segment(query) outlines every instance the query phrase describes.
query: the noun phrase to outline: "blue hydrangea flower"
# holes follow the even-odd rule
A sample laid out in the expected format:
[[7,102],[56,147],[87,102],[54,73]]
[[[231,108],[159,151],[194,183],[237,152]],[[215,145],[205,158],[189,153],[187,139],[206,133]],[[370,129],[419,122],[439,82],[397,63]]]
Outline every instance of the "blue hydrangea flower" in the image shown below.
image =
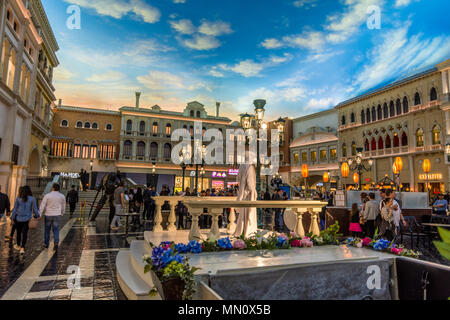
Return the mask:
[[200,243],[196,241],[190,241],[187,247],[188,252],[195,254],[198,254],[202,252],[202,247]]
[[218,246],[223,249],[232,249],[233,247],[231,242],[229,238],[223,238],[218,240]]
[[190,247],[188,245],[180,244],[182,243],[175,245],[175,250],[180,253],[182,254],[187,253],[190,251]]
[[278,240],[277,247],[281,248],[282,247],[286,244],[286,239],[282,237],[278,237],[277,240]]

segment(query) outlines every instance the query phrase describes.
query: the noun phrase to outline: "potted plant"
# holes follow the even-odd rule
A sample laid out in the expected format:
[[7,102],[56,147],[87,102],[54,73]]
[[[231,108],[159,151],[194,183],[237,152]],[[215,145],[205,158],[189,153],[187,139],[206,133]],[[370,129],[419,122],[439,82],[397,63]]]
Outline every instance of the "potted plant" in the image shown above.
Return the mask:
[[189,266],[189,259],[185,256],[181,255],[174,243],[165,242],[156,247],[152,245],[152,257],[144,256],[145,268],[145,273],[150,273],[153,281],[154,287],[150,292],[151,296],[159,293],[163,300],[177,301],[184,300],[192,300],[195,290],[194,273],[200,269]]

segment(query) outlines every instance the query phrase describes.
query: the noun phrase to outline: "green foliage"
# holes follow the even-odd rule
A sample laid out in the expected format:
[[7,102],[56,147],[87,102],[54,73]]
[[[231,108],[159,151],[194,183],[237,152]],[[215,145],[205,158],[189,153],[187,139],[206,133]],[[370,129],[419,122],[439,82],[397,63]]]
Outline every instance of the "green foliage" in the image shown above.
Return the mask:
[[439,233],[443,241],[434,241],[434,243],[436,247],[440,253],[445,259],[450,260],[450,231],[443,228],[439,228]]
[[318,237],[312,237],[312,239],[316,245],[335,245],[339,244],[338,237],[342,236],[338,234],[340,228],[339,224],[336,220],[336,223],[325,230],[321,231],[320,236]]

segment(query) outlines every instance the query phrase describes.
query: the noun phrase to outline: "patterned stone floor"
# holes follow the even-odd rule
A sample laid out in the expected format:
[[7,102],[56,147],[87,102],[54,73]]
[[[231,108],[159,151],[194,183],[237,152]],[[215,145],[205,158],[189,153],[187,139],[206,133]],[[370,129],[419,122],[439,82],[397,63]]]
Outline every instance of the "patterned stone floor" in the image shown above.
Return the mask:
[[3,241],[4,236],[10,232],[9,224],[0,225],[0,248],[1,252],[0,261],[0,298],[6,300],[126,300],[117,282],[115,266],[115,260],[119,249],[129,247],[128,241],[143,236],[143,227],[138,230],[131,230],[127,237],[122,231],[108,233],[107,216],[99,215],[96,226],[88,226],[75,219],[69,220],[67,215],[63,217],[59,250],[56,254],[50,246],[50,250],[43,250],[43,226],[41,222],[37,230],[30,230],[28,242],[25,255],[22,257],[12,248],[12,244]]

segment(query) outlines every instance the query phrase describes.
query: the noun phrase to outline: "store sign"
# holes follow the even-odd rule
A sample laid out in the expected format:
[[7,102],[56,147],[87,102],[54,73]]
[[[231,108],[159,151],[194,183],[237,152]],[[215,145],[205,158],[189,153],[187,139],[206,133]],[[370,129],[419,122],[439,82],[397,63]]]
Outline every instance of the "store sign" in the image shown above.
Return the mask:
[[421,174],[420,176],[419,174],[419,179],[424,181],[429,180],[435,181],[440,180],[442,180],[442,174]]
[[228,174],[230,176],[238,176],[239,172],[239,169],[229,169]]
[[224,172],[213,172],[212,174],[212,178],[226,178],[227,176],[228,175]]
[[79,173],[71,173],[61,172],[59,175],[64,178],[69,178],[76,179],[80,178],[80,177]]

